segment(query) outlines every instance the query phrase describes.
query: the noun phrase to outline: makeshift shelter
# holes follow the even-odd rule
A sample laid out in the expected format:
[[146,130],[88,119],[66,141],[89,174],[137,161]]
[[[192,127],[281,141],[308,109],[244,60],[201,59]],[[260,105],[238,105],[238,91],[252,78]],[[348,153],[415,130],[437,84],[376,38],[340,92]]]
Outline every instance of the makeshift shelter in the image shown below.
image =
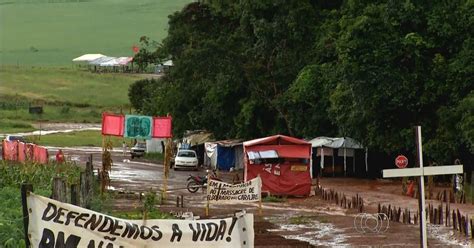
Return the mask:
[[[320,157],[320,168],[323,169],[325,168],[325,157],[332,157],[332,172],[334,176],[336,170],[335,161],[335,157],[343,157],[343,164],[344,176],[347,172],[347,157],[351,158],[352,162],[353,173],[355,173],[355,149],[364,149],[361,143],[351,138],[347,137],[340,137],[336,138],[326,137],[318,137],[308,141],[311,143],[313,151],[313,161],[316,157]],[[367,152],[365,161],[366,165],[366,171],[368,170],[367,163]]]
[[149,140],[146,140],[146,152],[149,153],[164,153],[165,139],[161,138],[153,138]]
[[241,140],[222,140],[224,141],[206,142],[205,145],[205,149],[206,151],[204,161],[204,165],[209,166],[214,169],[220,169],[218,170],[228,171],[232,168],[237,169],[243,169],[243,145]]
[[89,64],[93,65],[97,65],[101,66],[100,65],[113,60],[117,59],[116,57],[112,57],[104,56],[88,62],[90,63]]
[[85,54],[81,56],[73,59],[72,61],[75,62],[90,62],[97,59],[102,57],[106,57],[105,55],[101,54]]
[[194,130],[192,131],[187,131],[184,136],[181,143],[179,144],[178,145],[178,149],[191,149],[195,151],[198,157],[199,163],[200,165],[204,164],[205,154],[205,149],[204,145],[205,143],[213,140],[213,134],[207,131],[203,130]]
[[311,155],[311,144],[303,140],[283,135],[276,135],[267,137],[243,142],[245,164],[244,162],[244,180],[248,181],[258,176],[262,178],[262,191],[266,191],[272,194],[278,195],[309,196],[311,189],[311,180],[309,164]]

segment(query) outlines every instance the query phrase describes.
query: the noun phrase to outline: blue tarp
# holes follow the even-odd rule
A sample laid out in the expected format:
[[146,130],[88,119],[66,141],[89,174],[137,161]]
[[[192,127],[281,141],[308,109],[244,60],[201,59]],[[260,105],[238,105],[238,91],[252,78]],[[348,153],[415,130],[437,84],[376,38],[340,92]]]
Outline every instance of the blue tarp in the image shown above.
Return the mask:
[[218,145],[217,148],[217,165],[220,170],[229,171],[235,164],[235,153],[233,148],[231,147],[225,147]]

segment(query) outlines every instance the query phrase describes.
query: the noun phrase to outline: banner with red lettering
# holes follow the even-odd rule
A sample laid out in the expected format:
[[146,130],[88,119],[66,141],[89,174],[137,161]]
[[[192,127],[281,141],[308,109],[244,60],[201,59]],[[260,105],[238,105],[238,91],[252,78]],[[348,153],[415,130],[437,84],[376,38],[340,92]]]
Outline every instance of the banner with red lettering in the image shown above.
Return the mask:
[[131,220],[117,218],[68,204],[63,203],[30,193],[27,198],[28,209],[30,209],[29,218],[28,237],[30,237],[31,247],[82,247],[86,248],[125,247],[176,247],[189,248],[226,247],[230,248],[235,247],[254,247],[254,240],[253,215],[245,213],[238,214],[234,217],[219,219],[189,220],[173,219]]

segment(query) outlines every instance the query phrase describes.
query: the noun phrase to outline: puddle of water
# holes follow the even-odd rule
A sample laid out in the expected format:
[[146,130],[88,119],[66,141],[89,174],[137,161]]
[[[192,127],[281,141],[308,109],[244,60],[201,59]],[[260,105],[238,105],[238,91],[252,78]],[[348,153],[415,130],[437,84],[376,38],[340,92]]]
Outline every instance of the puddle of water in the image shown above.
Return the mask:
[[447,245],[447,246],[452,247],[471,247],[471,241],[467,239],[465,240],[459,240],[459,238],[457,238],[459,234],[454,232],[452,228],[443,226],[427,224],[428,231],[428,236],[435,239],[439,240]]
[[[66,133],[78,131],[93,130],[101,130],[101,128],[95,127],[86,127],[84,128],[80,127],[82,128],[77,128],[61,130],[35,130],[37,131],[18,133],[12,134],[10,135],[23,136],[41,135],[45,135],[59,133]],[[0,137],[4,137],[9,134],[3,133],[2,134],[1,132]]]
[[[284,232],[281,236],[287,239],[293,239],[302,241],[307,242],[316,246],[347,247],[343,244],[346,240],[346,236],[343,234],[343,230],[337,228],[333,225],[329,223],[323,223],[316,220],[312,220],[307,223],[301,224],[294,224],[276,223],[279,227],[279,229],[271,229],[267,231],[274,232]],[[288,222],[288,219],[285,219],[285,222]]]

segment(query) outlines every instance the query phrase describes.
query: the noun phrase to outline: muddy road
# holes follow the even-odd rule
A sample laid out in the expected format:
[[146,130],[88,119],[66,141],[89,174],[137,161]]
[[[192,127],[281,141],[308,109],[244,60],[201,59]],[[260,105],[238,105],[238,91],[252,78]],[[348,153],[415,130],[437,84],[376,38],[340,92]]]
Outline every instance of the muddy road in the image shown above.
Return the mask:
[[[258,204],[242,204],[210,205],[210,217],[217,217],[228,216],[241,209],[255,214],[255,247],[419,247],[419,226],[390,222],[385,232],[375,233],[361,233],[355,228],[354,221],[358,213],[353,209],[343,209],[333,203],[322,200],[319,196],[311,196],[306,198],[289,198],[282,202],[264,202],[262,215],[259,215]],[[110,190],[120,192],[119,198],[115,200],[115,209],[133,209],[140,205],[138,194],[150,190],[158,191],[163,189],[163,177],[164,169],[162,165],[148,162],[144,160],[130,160],[129,156],[124,156],[118,150],[112,154],[114,163],[110,176],[111,180]],[[322,178],[320,183],[322,187],[342,192],[349,197],[358,194],[364,198],[365,206],[364,212],[375,214],[379,203],[388,204],[409,208],[416,213],[417,205],[417,200],[400,194],[402,183],[385,180],[368,180],[348,178]],[[205,171],[177,171],[171,170],[165,202],[158,207],[164,212],[177,213],[191,211],[196,215],[203,217],[205,212],[205,193],[201,189],[196,193],[189,193],[186,189],[186,180],[189,175],[205,175]],[[471,247],[472,241],[447,227],[428,224],[428,239],[429,247]],[[101,163],[99,150],[95,149],[76,150],[67,148],[63,150],[67,156],[79,164],[84,164],[92,153],[95,168],[100,168]],[[452,209],[459,208],[459,210],[472,216],[474,212],[474,205],[468,204],[452,204]],[[228,173],[221,173],[220,176],[224,181],[231,182],[236,175]],[[176,208],[176,200],[181,194],[184,198],[184,208]],[[55,149],[50,147],[50,153],[54,155]],[[370,227],[381,223],[367,223]],[[437,203],[433,199],[427,202]]]

